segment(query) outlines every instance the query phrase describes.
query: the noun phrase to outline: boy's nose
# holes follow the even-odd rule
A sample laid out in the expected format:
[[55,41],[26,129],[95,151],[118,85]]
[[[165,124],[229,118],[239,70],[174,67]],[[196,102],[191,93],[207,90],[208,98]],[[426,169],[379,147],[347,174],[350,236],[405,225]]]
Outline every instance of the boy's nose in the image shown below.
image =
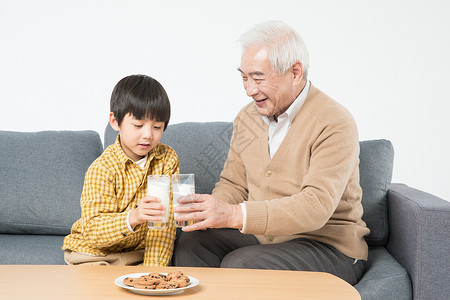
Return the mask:
[[151,127],[147,128],[147,126],[144,130],[143,134],[143,138],[147,139],[151,139],[153,135],[152,136],[152,132]]

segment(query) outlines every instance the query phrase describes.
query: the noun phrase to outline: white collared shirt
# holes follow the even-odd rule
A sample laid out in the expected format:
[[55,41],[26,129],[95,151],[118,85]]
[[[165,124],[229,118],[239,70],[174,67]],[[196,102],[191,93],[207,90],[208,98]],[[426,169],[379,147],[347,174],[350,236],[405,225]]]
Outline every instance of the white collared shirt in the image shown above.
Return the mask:
[[[283,114],[279,115],[276,122],[274,117],[261,116],[265,123],[269,125],[268,140],[268,145],[270,157],[273,158],[278,149],[286,136],[291,125],[296,115],[300,109],[309,91],[310,87],[310,83],[308,80],[301,93],[299,95]],[[243,227],[241,232],[244,232],[246,225],[246,208],[245,203],[240,203],[243,215]]]
[[145,165],[148,157],[148,154],[144,156],[145,157],[135,162],[143,171],[145,169]]
[[278,117],[276,121],[274,117],[261,116],[265,123],[269,125],[268,138],[268,144],[270,157],[273,158],[278,149],[286,136],[291,125],[296,115],[300,109],[309,91],[310,86],[310,82],[308,81],[300,94],[288,108],[288,109]]

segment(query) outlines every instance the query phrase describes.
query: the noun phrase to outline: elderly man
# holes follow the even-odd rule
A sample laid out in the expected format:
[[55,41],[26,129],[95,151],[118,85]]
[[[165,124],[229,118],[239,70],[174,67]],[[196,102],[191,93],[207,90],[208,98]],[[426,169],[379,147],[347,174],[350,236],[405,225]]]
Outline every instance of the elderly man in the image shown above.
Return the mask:
[[178,220],[199,220],[194,224],[183,228],[183,232],[177,242],[174,255],[174,263],[179,266],[225,267],[319,271],[331,273],[354,285],[361,278],[364,268],[362,261],[367,259],[368,249],[364,237],[370,232],[362,220],[361,189],[359,183],[359,143],[357,126],[352,116],[345,108],[312,85],[307,79],[308,61],[308,51],[301,38],[296,31],[281,22],[272,21],[257,25],[242,35],[239,40],[243,50],[239,70],[247,95],[254,100],[244,107],[235,119],[229,154],[220,178],[211,195],[196,195],[183,199],[187,206],[178,208],[178,212],[188,212]]

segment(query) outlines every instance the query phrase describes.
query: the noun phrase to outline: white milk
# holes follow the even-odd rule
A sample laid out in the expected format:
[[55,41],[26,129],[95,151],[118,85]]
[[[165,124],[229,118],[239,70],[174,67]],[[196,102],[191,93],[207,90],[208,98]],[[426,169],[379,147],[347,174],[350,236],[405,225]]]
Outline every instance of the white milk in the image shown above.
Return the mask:
[[174,184],[173,189],[173,195],[174,205],[178,205],[178,201],[177,203],[178,198],[195,193],[195,188],[193,184]]
[[161,201],[165,208],[165,215],[161,216],[162,220],[159,222],[149,222],[149,228],[166,228],[169,221],[170,196],[170,182],[152,182],[154,181],[148,183],[148,190],[147,194],[150,196],[158,197]]
[[[178,198],[185,196],[190,195],[195,193],[195,188],[194,184],[186,184],[182,183],[184,184],[173,184],[173,196],[174,206],[178,206]],[[175,221],[176,227],[183,227],[195,223],[192,221]],[[175,212],[175,217],[180,214],[176,213]]]

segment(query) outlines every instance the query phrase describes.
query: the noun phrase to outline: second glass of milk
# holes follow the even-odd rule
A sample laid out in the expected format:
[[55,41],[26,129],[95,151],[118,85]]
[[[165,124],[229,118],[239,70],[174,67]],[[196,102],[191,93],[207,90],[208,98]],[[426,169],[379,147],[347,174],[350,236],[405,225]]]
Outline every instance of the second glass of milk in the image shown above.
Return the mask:
[[[179,205],[177,200],[181,197],[193,194],[195,194],[195,187],[194,174],[172,174],[173,203],[174,207]],[[193,224],[196,221],[175,221],[176,227],[182,227]],[[180,213],[175,213],[175,219],[178,214]]]

